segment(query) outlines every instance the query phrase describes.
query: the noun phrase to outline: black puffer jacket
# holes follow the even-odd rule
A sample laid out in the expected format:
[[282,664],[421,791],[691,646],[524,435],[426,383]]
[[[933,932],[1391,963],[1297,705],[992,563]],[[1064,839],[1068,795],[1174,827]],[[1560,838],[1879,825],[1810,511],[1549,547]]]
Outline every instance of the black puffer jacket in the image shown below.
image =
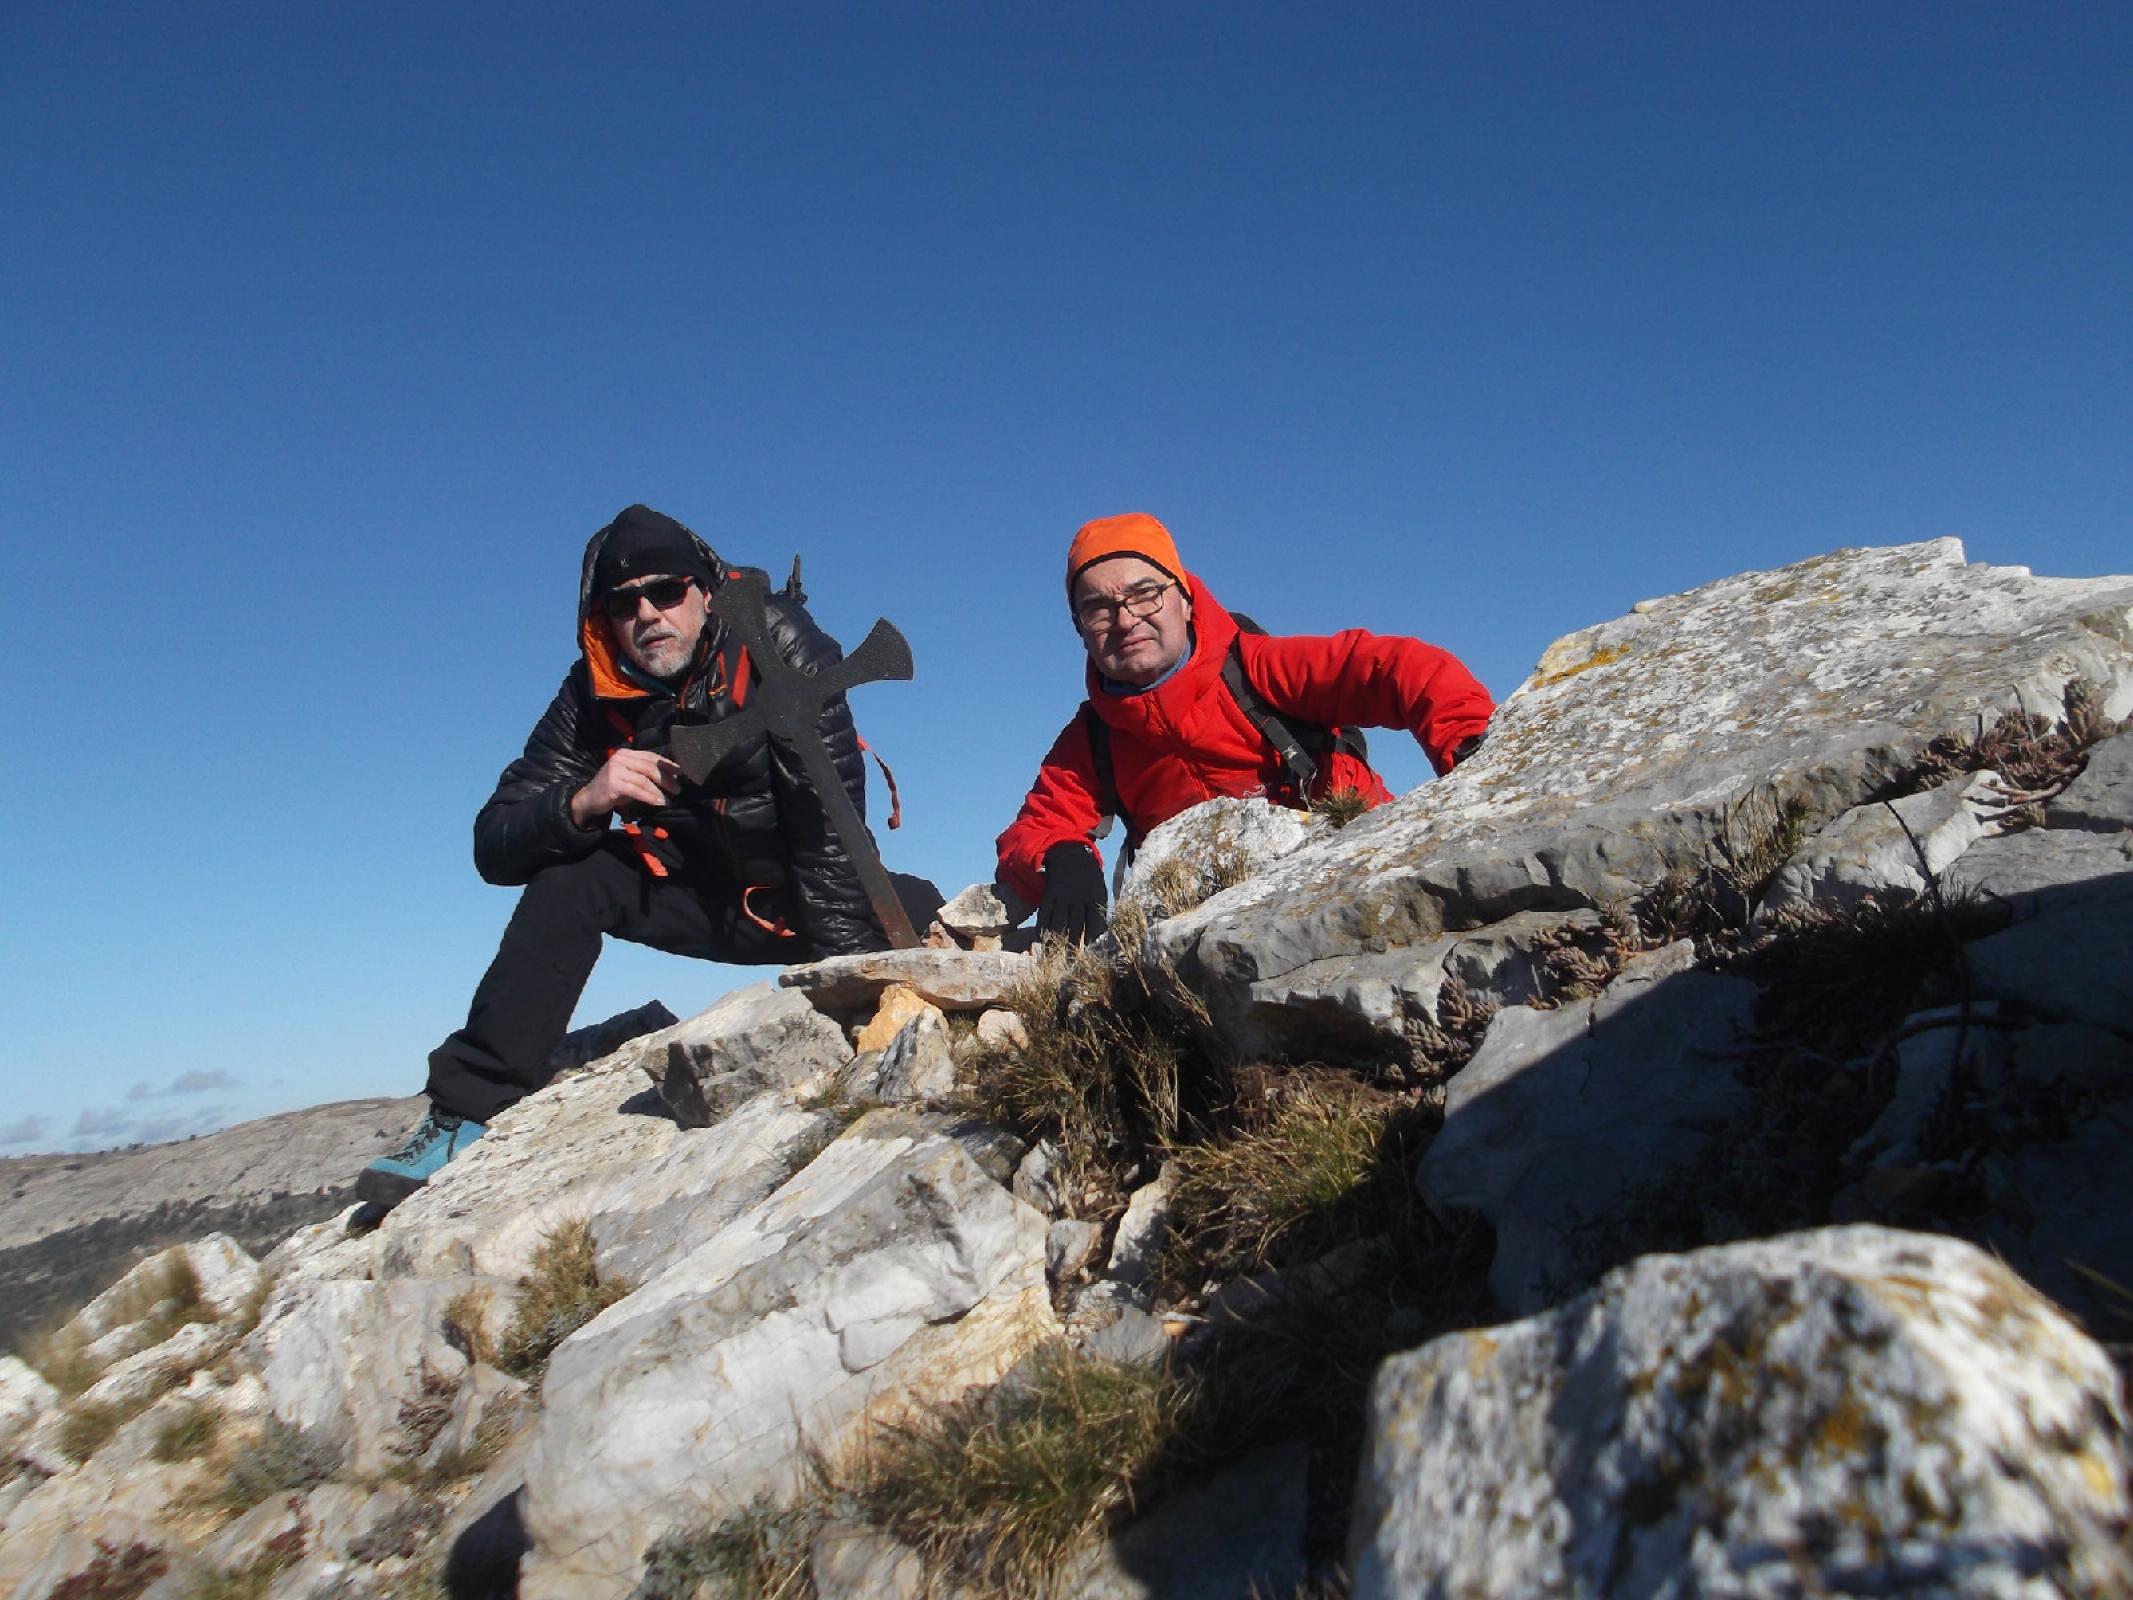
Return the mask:
[[[593,613],[591,587],[604,529],[586,546],[578,607],[580,657],[473,823],[476,869],[491,884],[521,885],[546,866],[579,858],[597,848],[610,830],[608,820],[580,829],[568,814],[569,797],[593,778],[612,750],[625,743],[664,753],[673,722],[718,721],[737,710],[731,688],[733,650],[722,622],[712,614],[694,664],[675,694],[649,691],[619,671],[604,621]],[[735,750],[697,786],[685,787],[670,806],[635,820],[668,833],[653,846],[671,871],[739,918],[743,890],[758,885],[748,909],[770,918],[782,913],[821,955],[887,948],[856,872],[799,768],[760,734]],[[815,624],[798,598],[772,592],[766,604],[769,633],[785,660],[811,675],[842,658],[839,645]],[[864,817],[864,762],[848,707],[840,695],[827,704],[817,726],[845,788]],[[699,538],[711,571],[729,571]]]

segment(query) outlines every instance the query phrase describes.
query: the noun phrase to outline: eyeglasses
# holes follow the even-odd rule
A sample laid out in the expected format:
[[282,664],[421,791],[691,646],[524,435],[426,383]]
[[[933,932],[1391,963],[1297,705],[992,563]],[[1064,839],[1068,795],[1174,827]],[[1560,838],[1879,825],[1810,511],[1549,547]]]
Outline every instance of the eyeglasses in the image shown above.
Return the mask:
[[1147,618],[1160,608],[1168,591],[1179,586],[1172,582],[1148,580],[1133,585],[1115,598],[1091,598],[1073,607],[1073,615],[1079,629],[1092,633],[1114,626],[1121,615],[1135,619]]
[[679,604],[695,581],[686,576],[656,578],[634,587],[613,589],[602,597],[599,604],[606,617],[613,620],[624,620],[636,615],[641,600],[649,600],[656,610],[666,611]]

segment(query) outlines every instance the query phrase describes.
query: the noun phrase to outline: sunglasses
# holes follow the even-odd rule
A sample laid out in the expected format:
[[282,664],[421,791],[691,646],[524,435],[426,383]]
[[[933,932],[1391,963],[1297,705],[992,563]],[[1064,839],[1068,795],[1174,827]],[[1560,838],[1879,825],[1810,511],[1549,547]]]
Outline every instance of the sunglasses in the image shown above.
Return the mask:
[[610,590],[598,603],[607,618],[614,620],[624,620],[636,615],[641,600],[649,600],[655,609],[665,612],[681,602],[694,582],[692,578],[683,576],[658,578],[635,587]]

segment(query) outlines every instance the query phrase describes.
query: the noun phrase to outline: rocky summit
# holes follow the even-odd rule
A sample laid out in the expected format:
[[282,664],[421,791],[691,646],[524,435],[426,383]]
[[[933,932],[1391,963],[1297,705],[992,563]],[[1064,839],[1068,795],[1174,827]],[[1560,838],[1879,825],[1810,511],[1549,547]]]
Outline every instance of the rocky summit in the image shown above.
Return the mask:
[[[2065,580],[1970,564],[1949,540],[1836,554],[1654,601],[1553,644],[1461,769],[1359,819],[1219,801],[1174,819],[1146,842],[1097,947],[1026,950],[983,885],[955,899],[923,949],[788,970],[685,1020],[654,1013],[587,1049],[389,1217],[346,1209],[275,1241],[205,1229],[141,1260],[0,1362],[0,1591],[30,1600],[522,1595],[562,1600],[711,1596],[2099,1595],[2133,1593],[2133,1468],[2125,1391],[2133,1267],[2133,577]],[[83,1223],[41,1177],[46,1237]]]

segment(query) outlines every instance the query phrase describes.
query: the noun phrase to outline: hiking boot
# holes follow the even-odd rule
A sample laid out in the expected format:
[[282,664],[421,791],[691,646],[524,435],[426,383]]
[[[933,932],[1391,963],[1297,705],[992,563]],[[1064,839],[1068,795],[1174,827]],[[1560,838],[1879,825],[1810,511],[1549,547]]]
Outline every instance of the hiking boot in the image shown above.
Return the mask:
[[431,1110],[401,1148],[370,1163],[359,1175],[355,1186],[358,1199],[390,1208],[417,1191],[456,1154],[487,1132],[485,1124]]

